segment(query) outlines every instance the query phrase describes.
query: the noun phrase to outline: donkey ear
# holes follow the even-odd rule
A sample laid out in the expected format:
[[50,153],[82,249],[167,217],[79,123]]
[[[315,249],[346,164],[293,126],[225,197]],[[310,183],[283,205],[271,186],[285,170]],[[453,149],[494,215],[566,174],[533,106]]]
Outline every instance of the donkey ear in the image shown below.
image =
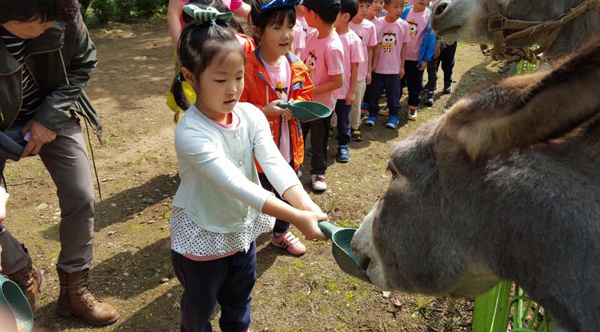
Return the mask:
[[597,86],[600,81],[600,37],[578,53],[557,63],[551,71],[525,76],[514,77],[503,81],[498,84],[475,93],[454,105],[448,112],[444,128],[448,136],[460,143],[472,159],[491,157],[514,148],[522,147],[560,137],[572,131],[586,122],[600,115],[600,91]]

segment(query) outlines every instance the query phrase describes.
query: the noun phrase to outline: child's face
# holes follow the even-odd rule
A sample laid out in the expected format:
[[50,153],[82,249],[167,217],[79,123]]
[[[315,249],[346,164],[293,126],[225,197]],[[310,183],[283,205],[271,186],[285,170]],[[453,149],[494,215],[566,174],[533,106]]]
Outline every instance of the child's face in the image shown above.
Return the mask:
[[389,4],[390,5],[384,5],[384,8],[387,12],[386,19],[389,21],[393,21],[398,20],[401,16],[403,11],[404,5],[404,0],[391,0]]
[[370,7],[370,15],[373,15],[371,16],[376,17],[381,13],[383,4],[383,0],[374,0]]
[[260,36],[260,47],[273,56],[280,56],[284,55],[291,50],[295,35],[294,30],[295,22],[290,22],[289,18],[286,17],[284,22],[280,25],[273,24],[267,26]]
[[415,0],[414,5],[414,9],[418,11],[423,11],[428,5],[429,1],[423,0]]
[[367,2],[361,2],[363,3],[359,3],[358,11],[356,17],[358,20],[362,20],[366,18],[368,16],[371,6],[371,4]]
[[44,33],[48,29],[55,23],[52,21],[47,22],[43,22],[38,18],[26,22],[16,21],[9,21],[2,24],[5,29],[14,35],[22,39],[32,39],[37,37]]
[[196,106],[208,117],[216,121],[220,121],[225,118],[234,108],[242,94],[244,87],[244,61],[236,51],[235,53],[216,55],[212,62],[201,74],[199,80],[199,84],[193,84],[198,96]]

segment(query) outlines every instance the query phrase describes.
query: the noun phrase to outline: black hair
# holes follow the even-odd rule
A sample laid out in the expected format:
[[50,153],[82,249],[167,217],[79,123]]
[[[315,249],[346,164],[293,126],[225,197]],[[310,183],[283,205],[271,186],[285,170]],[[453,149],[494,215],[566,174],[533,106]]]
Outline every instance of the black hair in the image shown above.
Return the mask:
[[[283,24],[287,18],[291,25],[296,23],[296,11],[294,7],[286,7],[274,10],[262,11],[262,6],[270,2],[270,0],[252,0],[250,15],[250,19],[253,26],[257,27],[262,32],[269,26],[279,26]],[[260,41],[254,40],[258,43]]]
[[79,14],[79,4],[77,0],[0,0],[0,25],[10,21],[29,22],[39,18],[43,22],[49,22],[56,21],[66,23],[74,22]]
[[358,0],[359,5],[361,3],[365,3],[372,4],[374,0]]
[[[223,4],[222,0],[192,0],[187,3],[194,4],[201,8],[205,9],[208,7],[212,7],[216,9],[221,13],[230,12],[229,8]],[[234,31],[240,33],[244,33],[242,25],[233,17],[226,25]],[[182,17],[185,23],[188,23],[194,20],[183,12]]]
[[341,0],[341,3],[340,14],[349,13],[350,15],[350,20],[351,20],[357,15],[358,11],[358,4],[357,0]]
[[[200,82],[200,76],[209,65],[217,58],[225,54],[238,54],[242,61],[246,60],[244,49],[230,28],[224,23],[217,21],[213,24],[207,23],[200,25],[193,23],[187,24],[183,29],[180,35],[177,52],[179,62],[181,66],[186,68],[192,72],[197,82]],[[173,85],[173,93],[175,101],[179,107],[185,110],[191,106],[183,91],[182,82],[184,78],[182,73],[179,78]]]
[[334,5],[333,8],[326,8],[319,6],[317,8],[311,9],[307,7],[307,9],[312,11],[316,13],[323,22],[329,24],[333,24],[336,20],[339,13],[340,7],[339,5]]

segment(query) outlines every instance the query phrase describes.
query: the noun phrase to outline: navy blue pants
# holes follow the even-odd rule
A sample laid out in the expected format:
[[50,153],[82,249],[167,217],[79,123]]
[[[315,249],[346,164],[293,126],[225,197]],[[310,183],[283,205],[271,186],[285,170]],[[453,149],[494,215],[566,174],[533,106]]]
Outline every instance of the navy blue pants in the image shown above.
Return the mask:
[[251,293],[256,280],[256,247],[254,242],[247,253],[239,252],[231,256],[211,261],[201,262],[191,260],[171,250],[174,271],[184,289],[181,301],[181,309],[182,315],[181,332],[212,332],[210,318],[215,309],[217,301],[221,306],[221,315],[219,324],[222,331],[231,332],[244,332],[248,330],[251,323],[250,311]]
[[455,54],[457,50],[457,42],[453,43],[455,44],[448,45],[443,49],[441,51],[438,59],[436,65],[436,72],[439,68],[440,64],[444,73],[444,83],[451,83],[452,81],[453,70],[455,63]]
[[337,138],[338,142],[338,145],[348,145],[351,139],[350,117],[352,109],[352,105],[346,105],[346,99],[338,99],[335,107],[335,111],[337,115],[337,128],[338,134]]
[[325,175],[327,168],[327,148],[329,140],[328,134],[330,126],[331,116],[323,119],[319,119],[306,123],[302,123],[302,131],[305,144],[309,130],[311,133],[311,146],[313,150],[313,155],[311,158],[311,166],[310,173],[316,175]]
[[406,82],[409,94],[408,103],[409,106],[418,107],[421,101],[420,95],[422,87],[423,77],[424,71],[421,71],[419,67],[417,66],[418,62],[416,61],[405,61],[405,72]]
[[390,116],[398,116],[401,110],[400,98],[401,98],[402,85],[400,77],[398,74],[384,74],[372,73],[372,81],[368,93],[368,104],[369,116],[377,116],[380,109],[379,106],[379,101],[384,91],[386,92],[387,104]]

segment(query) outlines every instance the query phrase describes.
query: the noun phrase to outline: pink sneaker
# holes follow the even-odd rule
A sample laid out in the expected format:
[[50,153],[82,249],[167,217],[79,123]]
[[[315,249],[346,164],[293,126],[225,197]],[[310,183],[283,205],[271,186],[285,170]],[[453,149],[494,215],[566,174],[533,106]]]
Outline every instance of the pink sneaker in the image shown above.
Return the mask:
[[279,237],[278,238],[272,235],[271,242],[275,246],[286,249],[290,254],[298,256],[303,255],[306,251],[306,247],[301,243],[299,239],[288,230]]

